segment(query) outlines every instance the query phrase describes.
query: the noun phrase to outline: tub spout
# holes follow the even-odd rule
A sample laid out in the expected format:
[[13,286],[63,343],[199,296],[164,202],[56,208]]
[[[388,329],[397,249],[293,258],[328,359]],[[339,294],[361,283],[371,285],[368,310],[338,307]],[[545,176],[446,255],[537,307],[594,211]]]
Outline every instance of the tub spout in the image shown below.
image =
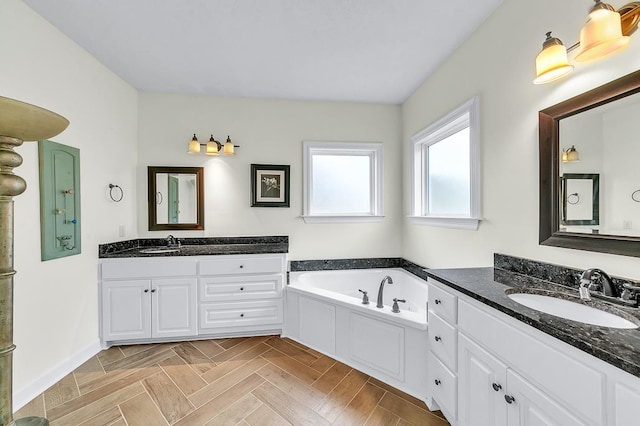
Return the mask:
[[377,298],[377,303],[376,307],[378,308],[382,308],[384,307],[383,302],[383,295],[384,285],[387,281],[389,284],[393,284],[393,279],[389,276],[385,276],[382,281],[381,281]]

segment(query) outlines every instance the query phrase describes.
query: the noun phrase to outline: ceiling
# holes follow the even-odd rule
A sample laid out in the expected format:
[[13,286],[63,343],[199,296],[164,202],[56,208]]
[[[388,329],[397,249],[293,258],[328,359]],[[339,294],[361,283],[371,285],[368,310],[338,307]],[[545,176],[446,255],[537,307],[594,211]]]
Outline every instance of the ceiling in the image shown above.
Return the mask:
[[401,103],[492,13],[503,0],[166,0],[22,0],[28,5],[126,81],[140,91],[206,94],[210,95],[293,99]]

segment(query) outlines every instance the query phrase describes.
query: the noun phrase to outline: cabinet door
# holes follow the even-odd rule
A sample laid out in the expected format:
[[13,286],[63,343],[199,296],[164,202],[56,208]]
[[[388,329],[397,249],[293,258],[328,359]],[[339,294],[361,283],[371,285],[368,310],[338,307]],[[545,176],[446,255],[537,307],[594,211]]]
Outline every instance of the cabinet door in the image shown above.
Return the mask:
[[197,279],[191,278],[175,279],[153,279],[151,285],[152,323],[152,331],[151,335],[153,338],[197,336]]
[[508,406],[508,424],[511,426],[527,426],[532,425],[541,426],[545,425],[552,426],[582,426],[588,424],[579,420],[548,396],[544,394],[510,369],[507,372],[507,393],[505,396],[505,401]]
[[150,280],[134,280],[130,281],[102,282],[102,294],[103,340],[108,341],[151,338],[151,325],[150,321],[151,315]]
[[616,426],[630,426],[638,424],[638,407],[640,407],[640,381],[635,377],[625,380],[617,380],[612,384],[613,388],[613,394],[612,413],[614,417],[612,424]]
[[459,407],[459,426],[483,426],[487,425],[502,426],[507,425],[507,412],[505,399],[506,377],[507,367],[501,362],[476,344],[460,332],[459,337],[458,403]]

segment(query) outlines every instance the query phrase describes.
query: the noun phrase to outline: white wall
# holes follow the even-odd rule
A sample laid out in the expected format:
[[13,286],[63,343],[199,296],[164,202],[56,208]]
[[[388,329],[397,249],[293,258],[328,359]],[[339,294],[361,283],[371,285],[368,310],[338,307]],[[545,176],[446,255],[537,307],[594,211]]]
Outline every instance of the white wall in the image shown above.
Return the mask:
[[[70,122],[68,129],[52,140],[79,148],[81,161],[82,254],[44,262],[40,260],[39,180],[37,143],[29,143],[18,149],[25,163],[14,171],[26,179],[29,189],[15,200],[15,266],[18,272],[15,278],[15,302],[14,339],[18,349],[14,353],[14,394],[18,393],[14,408],[34,397],[29,391],[37,388],[39,382],[61,371],[60,367],[74,361],[68,358],[97,343],[98,331],[97,278],[97,244],[118,239],[119,225],[124,225],[132,236],[136,234],[135,207],[136,190],[135,179],[137,120],[137,92],[29,8],[20,0],[3,0],[0,4],[0,55],[0,95],[17,99],[50,109],[66,117]],[[124,191],[124,200],[117,204],[108,198],[108,183],[120,184]]]
[[[484,219],[478,231],[453,230],[416,225],[405,219],[403,229],[403,256],[428,267],[490,266],[494,252],[503,253],[581,268],[600,267],[612,274],[640,280],[640,258],[635,258],[544,246],[538,245],[538,111],[573,96],[627,74],[640,68],[640,39],[636,33],[628,50],[594,63],[576,65],[576,70],[566,79],[543,86],[536,86],[531,83],[535,73],[534,58],[541,48],[545,32],[551,30],[568,45],[575,43],[592,2],[583,0],[525,2],[520,0],[506,0],[496,11],[403,105],[403,164],[410,164],[410,137],[474,95],[481,96],[482,210]],[[410,169],[403,167],[404,215],[410,212]],[[612,0],[613,6],[620,7],[625,2]]]
[[[391,105],[293,101],[233,98],[187,95],[140,93],[139,105],[138,194],[146,194],[146,166],[205,166],[205,232],[170,232],[177,236],[289,235],[290,239],[290,259],[400,256],[401,246],[401,217],[400,162],[400,107]],[[302,140],[384,142],[384,219],[381,223],[305,224],[301,218],[302,210]],[[250,168],[251,163],[291,165],[291,208],[250,208]],[[213,133],[216,139],[224,141],[228,134],[239,147],[235,157],[209,157],[203,154],[187,154],[187,142],[194,132],[202,143]],[[167,231],[148,232],[146,198],[141,196],[138,203],[138,223],[140,235],[167,236]]]

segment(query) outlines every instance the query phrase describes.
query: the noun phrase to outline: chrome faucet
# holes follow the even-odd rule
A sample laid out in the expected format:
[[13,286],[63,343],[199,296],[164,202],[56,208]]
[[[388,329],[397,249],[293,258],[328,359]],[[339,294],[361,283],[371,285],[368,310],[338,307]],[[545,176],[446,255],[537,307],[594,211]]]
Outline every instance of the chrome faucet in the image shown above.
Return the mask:
[[382,308],[384,307],[383,302],[383,291],[385,282],[388,282],[389,284],[393,284],[393,279],[389,276],[385,276],[381,282],[380,285],[377,298],[377,303],[376,307],[378,308]]
[[[590,291],[601,291],[605,296],[618,297],[617,291],[609,275],[602,270],[597,268],[590,268],[583,272],[580,277],[580,289],[579,287],[580,298],[586,300],[590,299]],[[598,282],[601,277],[602,279],[603,285]]]
[[172,235],[168,235],[166,239],[166,243],[167,247],[180,247],[180,241]]

